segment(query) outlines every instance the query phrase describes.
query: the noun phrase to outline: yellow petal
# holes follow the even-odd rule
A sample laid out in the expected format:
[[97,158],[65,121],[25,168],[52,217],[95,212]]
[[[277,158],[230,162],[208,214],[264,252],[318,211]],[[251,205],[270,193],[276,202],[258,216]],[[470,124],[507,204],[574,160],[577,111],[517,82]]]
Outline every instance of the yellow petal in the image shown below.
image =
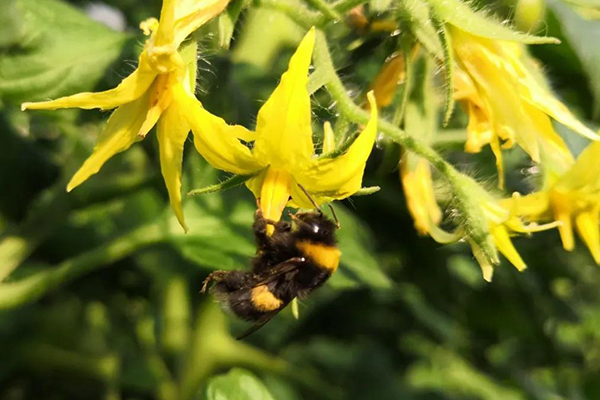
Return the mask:
[[242,144],[238,138],[250,135],[244,127],[236,125],[229,125],[222,119],[211,114],[202,107],[199,101],[192,97],[179,84],[174,90],[175,101],[179,104],[194,134],[194,145],[198,152],[215,168],[241,175],[247,175],[255,173],[266,166],[262,161],[255,158],[247,147]]
[[145,119],[148,102],[148,97],[146,94],[139,99],[118,108],[110,117],[105,128],[99,137],[92,154],[88,158],[81,167],[75,174],[67,185],[67,191],[70,191],[86,180],[92,175],[98,172],[105,162],[117,153],[127,150],[132,144],[141,139],[137,134]]
[[600,160],[600,143],[592,142],[584,149],[578,157],[575,163],[558,181],[555,188],[564,193],[576,191],[595,192],[600,192],[600,163],[597,161]]
[[182,161],[184,144],[190,130],[189,124],[186,119],[182,114],[182,108],[176,103],[174,103],[164,111],[158,123],[157,132],[159,147],[161,171],[168,191],[171,206],[179,222],[185,231],[189,230],[185,223],[181,202],[182,201],[181,186]]
[[313,197],[318,204],[336,199],[343,199],[351,195],[360,189],[365,166],[372,149],[377,134],[377,109],[373,93],[369,91],[367,95],[371,108],[369,121],[364,129],[355,140],[346,153],[335,158],[326,158],[314,159],[305,170],[294,173],[294,177]]
[[222,12],[227,6],[230,0],[179,0],[176,7],[175,22],[175,42],[176,48],[180,44],[192,33],[208,21]]
[[257,158],[275,168],[293,171],[306,164],[314,152],[312,138],[310,98],[306,87],[308,80],[308,72],[315,40],[315,32],[314,28],[307,33],[290,61],[288,70],[283,75],[279,84],[267,101],[259,111],[256,130],[257,135],[253,151]]
[[163,46],[172,46],[177,50],[178,44],[174,46],[175,26],[175,18],[176,0],[163,0],[159,23],[154,45],[158,47]]
[[522,196],[516,193],[510,198],[504,199],[499,202],[512,215],[524,217],[525,219],[534,220],[546,219],[552,216],[549,209],[550,205],[549,193],[545,191],[528,194],[527,196]]
[[81,93],[49,101],[30,103],[23,103],[21,107],[23,111],[27,109],[36,110],[53,110],[63,108],[74,108],[91,109],[95,108],[106,109],[111,109],[133,101],[141,97],[147,90],[155,79],[156,75],[144,60],[144,55],[142,54],[139,67],[130,75],[121,82],[116,88],[102,92],[93,93],[89,92]]
[[158,120],[163,112],[169,107],[173,100],[173,91],[170,89],[174,78],[172,74],[163,74],[158,76],[149,91],[149,109],[147,113],[145,121],[137,135],[144,137],[151,130]]
[[556,99],[554,95],[541,87],[529,73],[522,69],[523,74],[520,80],[521,90],[523,98],[533,106],[537,108],[557,121],[583,136],[593,140],[600,140],[600,137],[578,120],[567,108],[563,103]]
[[498,173],[498,186],[500,189],[504,189],[504,184],[505,180],[503,164],[502,152],[499,141],[498,137],[493,137],[490,143],[490,146],[496,160],[496,165]]
[[335,150],[335,137],[334,132],[331,125],[329,121],[328,121],[324,123],[324,134],[322,154],[327,154]]
[[571,252],[574,248],[574,241],[571,217],[572,216],[571,201],[566,195],[556,191],[551,192],[550,199],[555,221],[559,221],[563,224],[558,227],[564,249]]
[[507,229],[503,225],[499,225],[490,229],[490,232],[493,238],[494,243],[500,252],[520,271],[521,271],[527,268],[526,264],[524,262],[512,243]]
[[402,159],[400,165],[400,173],[403,187],[408,209],[414,221],[415,228],[419,234],[424,235],[429,234],[431,225],[437,225],[441,220],[442,214],[436,201],[430,167],[427,161],[410,153],[406,153]]
[[371,85],[371,90],[373,90],[376,101],[376,103],[380,108],[389,106],[391,103],[398,87],[404,80],[406,75],[405,59],[405,55],[398,53],[396,53],[387,59]]
[[292,188],[295,184],[291,175],[287,172],[269,167],[261,174],[250,181],[248,185],[254,193],[256,197],[260,199],[260,206],[265,218],[277,221],[281,219],[282,213],[290,198]]
[[577,215],[575,219],[577,230],[579,234],[585,243],[597,264],[600,264],[600,237],[599,226],[600,222],[598,214],[600,210],[596,209],[588,212],[583,212]]

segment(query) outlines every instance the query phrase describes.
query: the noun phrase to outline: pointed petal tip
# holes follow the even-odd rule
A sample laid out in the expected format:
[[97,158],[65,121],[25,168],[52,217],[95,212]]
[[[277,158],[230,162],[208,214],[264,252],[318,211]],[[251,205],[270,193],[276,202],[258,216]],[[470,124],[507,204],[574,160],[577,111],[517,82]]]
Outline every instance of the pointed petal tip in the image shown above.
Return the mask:
[[31,103],[29,102],[26,102],[22,103],[20,109],[21,107],[21,111],[26,111]]

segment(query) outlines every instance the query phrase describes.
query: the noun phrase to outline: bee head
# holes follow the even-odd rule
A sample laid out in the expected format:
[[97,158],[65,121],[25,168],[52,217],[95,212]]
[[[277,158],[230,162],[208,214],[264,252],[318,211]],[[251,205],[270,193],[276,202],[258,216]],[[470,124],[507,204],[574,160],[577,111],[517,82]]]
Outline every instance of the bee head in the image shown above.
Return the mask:
[[335,241],[335,233],[337,229],[337,225],[321,212],[309,211],[311,212],[301,212],[294,214],[296,215],[290,214],[295,224],[295,230],[297,238],[306,239],[315,242],[334,245]]

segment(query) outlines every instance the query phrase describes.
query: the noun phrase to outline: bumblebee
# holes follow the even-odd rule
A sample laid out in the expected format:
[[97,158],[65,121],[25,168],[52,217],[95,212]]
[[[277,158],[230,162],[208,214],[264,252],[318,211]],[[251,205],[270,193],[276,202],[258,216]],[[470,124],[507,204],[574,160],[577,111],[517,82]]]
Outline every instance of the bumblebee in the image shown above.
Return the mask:
[[[337,245],[336,234],[339,224],[334,212],[335,223],[320,210],[290,214],[291,222],[281,220],[277,222],[265,219],[259,206],[253,224],[253,229],[258,248],[256,256],[252,259],[251,271],[214,271],[204,281],[202,289],[203,294],[211,281],[217,282],[211,288],[210,292],[239,318],[255,323],[250,329],[241,335],[238,339],[245,337],[259,329],[282,310],[296,297],[304,299],[315,289],[323,285],[337,269],[341,253]],[[275,229],[270,236],[267,231],[267,225],[272,225]]]

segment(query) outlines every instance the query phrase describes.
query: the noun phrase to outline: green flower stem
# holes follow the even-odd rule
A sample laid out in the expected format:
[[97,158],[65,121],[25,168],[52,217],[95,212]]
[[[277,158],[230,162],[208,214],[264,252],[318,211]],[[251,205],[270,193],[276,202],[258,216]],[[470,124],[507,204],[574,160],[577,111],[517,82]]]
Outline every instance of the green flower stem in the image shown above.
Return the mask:
[[295,4],[289,3],[279,0],[257,0],[257,4],[258,6],[275,10],[282,12],[295,21],[303,21],[302,26],[320,26],[326,23],[328,19],[323,17],[320,13],[313,12],[301,4]]
[[341,0],[333,4],[333,7],[338,13],[343,14],[358,6],[370,2],[367,0]]
[[151,224],[144,226],[116,239],[112,242],[65,261],[53,268],[32,275],[18,281],[0,284],[0,309],[7,309],[16,307],[36,300],[60,285],[73,280],[89,272],[109,265],[141,249],[166,239],[160,224]]
[[329,19],[334,21],[338,21],[342,19],[342,16],[331,6],[327,2],[323,0],[304,0],[309,4],[318,10],[322,12],[324,16],[325,16]]

